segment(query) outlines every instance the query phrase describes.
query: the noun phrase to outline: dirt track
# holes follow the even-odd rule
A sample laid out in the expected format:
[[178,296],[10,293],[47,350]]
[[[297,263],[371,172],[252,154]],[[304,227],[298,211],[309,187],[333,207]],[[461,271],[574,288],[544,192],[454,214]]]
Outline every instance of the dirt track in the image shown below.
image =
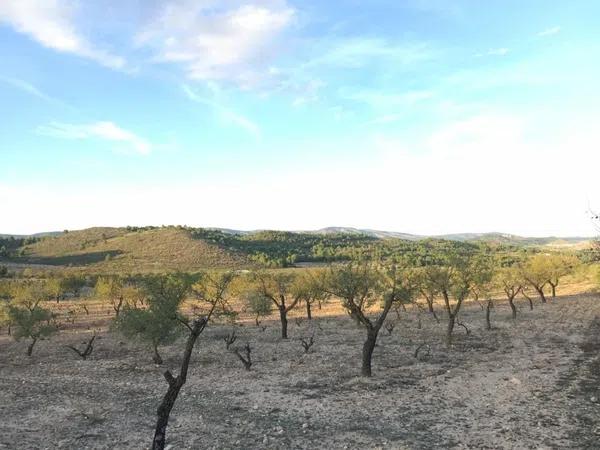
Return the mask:
[[[513,324],[506,304],[498,304],[492,315],[494,330],[485,332],[483,314],[478,305],[467,305],[461,319],[472,331],[467,337],[462,328],[456,330],[455,346],[447,352],[441,344],[445,326],[424,315],[421,330],[415,312],[405,312],[391,337],[383,329],[374,356],[374,378],[367,380],[358,377],[363,332],[346,317],[319,319],[290,324],[290,341],[279,340],[277,322],[270,323],[264,332],[250,325],[237,328],[238,346],[251,342],[255,366],[246,373],[234,354],[226,352],[221,338],[229,329],[216,326],[208,329],[198,342],[188,380],[172,414],[167,440],[175,448],[309,448],[599,448],[600,434],[600,301],[596,296],[567,296],[531,311],[523,304],[517,322]],[[83,336],[69,332],[40,344],[31,360],[24,356],[24,343],[16,343],[2,335],[0,341],[0,448],[147,448],[152,436],[156,405],[167,388],[160,369],[151,363],[147,350],[119,342],[118,336],[103,334],[89,360],[81,361],[63,345],[79,343]],[[316,342],[311,353],[305,355],[297,338],[309,335],[314,328]],[[177,346],[164,349],[166,367],[176,368],[180,350]],[[432,348],[428,357],[424,347],[418,360],[414,356],[415,348],[426,341]]]

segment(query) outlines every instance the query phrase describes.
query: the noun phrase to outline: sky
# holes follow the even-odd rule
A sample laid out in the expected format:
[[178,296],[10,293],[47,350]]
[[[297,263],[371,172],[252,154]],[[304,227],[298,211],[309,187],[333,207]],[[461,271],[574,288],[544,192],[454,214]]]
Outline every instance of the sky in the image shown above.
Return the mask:
[[531,236],[595,235],[588,210],[600,210],[598,171],[600,164],[600,1],[555,2],[544,0],[339,0],[335,2],[279,0],[0,0],[0,233],[28,233],[99,226],[180,224],[205,227],[304,230],[341,226],[425,234],[496,231]]

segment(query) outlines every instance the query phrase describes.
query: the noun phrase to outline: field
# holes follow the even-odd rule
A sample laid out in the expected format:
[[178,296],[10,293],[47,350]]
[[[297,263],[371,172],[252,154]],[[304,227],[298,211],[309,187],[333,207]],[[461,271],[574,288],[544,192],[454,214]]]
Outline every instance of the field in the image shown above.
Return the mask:
[[[255,449],[376,448],[596,448],[600,437],[600,299],[592,294],[563,295],[543,306],[537,302],[533,311],[522,301],[516,322],[512,322],[506,302],[498,302],[492,314],[492,331],[485,331],[483,312],[477,303],[466,304],[460,318],[471,334],[459,327],[451,350],[442,345],[445,325],[422,313],[420,318],[415,310],[401,311],[392,335],[382,329],[373,359],[374,375],[371,379],[360,378],[360,353],[365,334],[334,303],[314,312],[316,317],[312,322],[300,319],[290,321],[290,340],[281,341],[277,320],[265,321],[264,331],[247,320],[235,328],[239,337],[233,348],[251,343],[253,363],[251,371],[246,371],[233,353],[226,351],[222,338],[232,327],[218,324],[209,326],[196,344],[189,376],[171,416],[168,432],[169,448]],[[64,346],[77,344],[92,333],[86,329],[106,326],[101,309],[79,317],[71,327],[49,341],[41,342],[32,358],[24,356],[25,343],[17,343],[4,334],[0,339],[0,448],[140,449],[149,447],[155,422],[155,410],[167,387],[161,372],[167,367],[177,370],[182,344],[164,348],[165,367],[153,365],[148,350],[102,330],[93,353],[85,362]],[[315,333],[315,344],[306,355],[298,339]],[[414,350],[425,343],[417,358]]]

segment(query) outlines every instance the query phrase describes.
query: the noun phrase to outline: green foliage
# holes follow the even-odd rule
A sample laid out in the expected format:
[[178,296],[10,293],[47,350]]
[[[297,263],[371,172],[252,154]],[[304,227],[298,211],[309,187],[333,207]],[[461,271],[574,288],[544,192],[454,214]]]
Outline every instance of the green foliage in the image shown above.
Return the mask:
[[146,297],[146,304],[144,308],[127,304],[115,320],[113,327],[125,336],[132,339],[138,339],[151,345],[155,354],[155,362],[160,363],[161,359],[158,353],[158,347],[175,341],[182,334],[181,322],[186,320],[179,312],[179,308],[189,292],[193,280],[189,275],[179,274],[171,274],[167,275],[155,275],[144,278],[143,287]]
[[267,297],[261,293],[257,291],[248,291],[244,296],[244,300],[246,304],[248,309],[256,318],[257,324],[260,317],[265,317],[269,316],[272,312],[272,301]]
[[382,281],[381,274],[371,266],[363,263],[364,264],[346,264],[338,266],[332,266],[324,278],[324,284],[323,289],[332,295],[340,298],[342,302],[342,306],[356,319],[358,314],[364,314],[365,310],[374,304],[383,286]]
[[238,313],[230,306],[230,295],[231,287],[235,279],[235,275],[232,271],[218,272],[211,271],[197,274],[192,278],[193,283],[191,289],[199,303],[194,305],[194,311],[196,315],[202,315],[208,319],[212,317],[226,318],[230,321],[235,321]]
[[7,306],[7,314],[6,312],[7,321],[11,323],[13,330],[12,335],[17,341],[23,338],[29,338],[35,340],[47,338],[58,331],[57,326],[52,322],[53,316],[51,311],[42,307],[38,304],[31,308],[16,303],[12,303]]
[[4,306],[3,321],[11,326],[14,339],[18,341],[24,338],[31,339],[32,341],[28,349],[28,355],[32,355],[33,347],[38,340],[47,338],[57,332],[58,328],[54,322],[54,316],[51,311],[40,306],[40,303],[49,297],[44,284],[37,282],[15,284],[12,287],[12,299],[8,304]]

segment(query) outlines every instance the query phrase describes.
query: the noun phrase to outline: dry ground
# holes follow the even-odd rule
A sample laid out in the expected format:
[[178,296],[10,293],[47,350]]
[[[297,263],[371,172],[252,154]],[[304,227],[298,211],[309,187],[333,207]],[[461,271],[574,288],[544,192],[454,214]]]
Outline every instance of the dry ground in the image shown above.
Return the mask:
[[[437,324],[430,316],[423,315],[420,330],[416,311],[401,312],[401,318],[391,336],[383,329],[374,356],[374,378],[358,378],[363,331],[344,316],[328,316],[308,322],[290,321],[290,340],[280,341],[277,321],[268,322],[264,332],[248,323],[237,327],[237,348],[250,341],[255,365],[247,373],[233,353],[227,352],[221,337],[230,330],[225,326],[210,326],[197,342],[189,377],[171,416],[167,439],[172,449],[227,448],[261,449],[422,448],[600,448],[600,299],[590,295],[563,296],[530,312],[523,302],[515,324],[504,301],[499,302],[492,315],[494,330],[485,331],[483,313],[477,304],[467,304],[461,317],[471,332],[469,336],[458,326],[454,347],[447,351],[441,343],[446,323]],[[39,344],[32,358],[24,356],[25,343],[15,343],[7,336],[0,336],[0,448],[15,449],[67,448],[76,449],[147,449],[153,433],[155,410],[167,387],[161,373],[166,366],[176,370],[182,345],[164,348],[165,367],[154,366],[146,349],[121,341],[119,337],[103,332],[90,359],[83,361],[63,346],[80,343],[89,332],[76,329]],[[304,355],[298,337],[310,335],[314,329],[316,342],[310,353]],[[424,347],[419,358],[413,357],[417,345],[429,343],[429,356]]]

